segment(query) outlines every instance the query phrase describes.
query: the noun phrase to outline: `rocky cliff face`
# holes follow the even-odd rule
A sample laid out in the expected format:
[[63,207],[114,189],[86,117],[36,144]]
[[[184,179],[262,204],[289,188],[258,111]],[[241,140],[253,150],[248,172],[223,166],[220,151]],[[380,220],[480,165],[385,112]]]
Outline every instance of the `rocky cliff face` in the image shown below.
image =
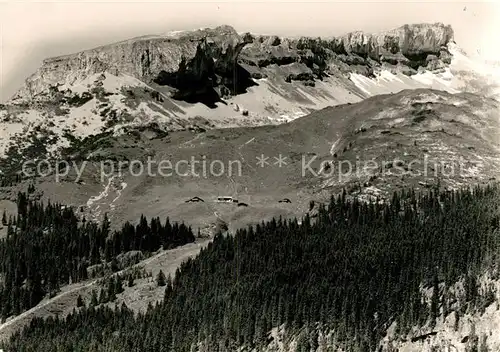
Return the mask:
[[368,34],[357,31],[338,37],[324,39],[316,38],[283,39],[275,36],[254,36],[246,33],[245,38],[253,43],[244,47],[239,57],[240,62],[257,78],[265,76],[270,73],[263,69],[274,64],[283,66],[294,64],[289,75],[284,79],[293,80],[305,80],[311,83],[316,78],[320,78],[336,70],[346,73],[353,72],[371,76],[375,70],[383,65],[390,66],[394,69],[410,75],[416,73],[419,68],[437,69],[445,66],[451,62],[451,56],[447,49],[447,44],[453,41],[453,31],[451,27],[440,23],[407,25],[392,30],[374,34]]
[[79,53],[45,60],[37,72],[27,79],[24,88],[15,96],[22,98],[33,98],[50,87],[65,84],[70,84],[87,76],[107,71],[113,74],[127,74],[146,82],[154,82],[172,87],[172,96],[184,98],[195,92],[204,92],[214,86],[231,85],[234,76],[231,69],[240,51],[245,43],[232,27],[226,26],[221,26],[216,28],[177,33],[169,35],[137,38],[85,51]]
[[128,74],[145,82],[169,87],[170,97],[190,101],[202,101],[209,95],[216,97],[239,94],[252,84],[248,77],[261,78],[274,73],[277,67],[282,68],[279,73],[285,81],[300,80],[314,86],[314,79],[320,79],[334,71],[361,73],[369,77],[382,64],[391,65],[408,74],[416,73],[421,66],[433,69],[446,65],[451,60],[445,46],[453,39],[453,30],[448,26],[438,23],[408,25],[392,30],[375,34],[356,32],[329,39],[313,38],[290,39],[271,36],[240,35],[230,26],[157,36],[140,37],[106,46],[84,51],[76,54],[47,59],[36,73],[27,79],[24,87],[16,94],[15,98],[32,99],[52,86],[68,84],[97,73]]
[[441,23],[434,24],[423,24],[405,25],[396,29],[375,34],[365,34],[361,32],[353,32],[336,39],[337,45],[347,53],[352,53],[378,60],[385,55],[390,55],[401,54],[409,58],[416,56],[432,54],[439,54],[442,48],[446,46],[449,42],[453,40],[453,32],[452,28]]

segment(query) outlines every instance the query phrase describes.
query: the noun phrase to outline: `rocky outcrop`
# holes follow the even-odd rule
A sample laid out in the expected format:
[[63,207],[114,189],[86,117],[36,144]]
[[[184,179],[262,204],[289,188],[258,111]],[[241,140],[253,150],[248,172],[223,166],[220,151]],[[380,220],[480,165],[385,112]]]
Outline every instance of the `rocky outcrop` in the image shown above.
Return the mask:
[[116,75],[120,73],[130,75],[147,83],[168,86],[170,97],[192,102],[201,101],[210,103],[226,96],[245,92],[247,87],[254,84],[250,78],[263,78],[271,75],[278,76],[287,82],[298,80],[314,86],[314,79],[321,79],[333,72],[349,73],[354,72],[369,76],[382,65],[392,65],[410,76],[420,68],[439,69],[450,63],[450,56],[445,46],[453,40],[453,31],[450,26],[437,23],[408,25],[392,30],[374,34],[354,32],[338,37],[324,39],[303,37],[298,39],[282,38],[276,36],[240,35],[230,26],[222,26],[212,29],[205,29],[189,32],[178,32],[165,35],[141,37],[65,56],[47,59],[35,74],[27,79],[24,88],[17,93],[16,98],[31,99],[57,85],[69,84],[93,74],[106,71]]
[[421,56],[431,54],[439,54],[442,47],[446,46],[449,42],[453,40],[453,32],[452,28],[441,23],[434,24],[423,24],[405,25],[396,29],[375,34],[366,34],[362,32],[353,32],[335,39],[339,48],[336,51],[340,50],[347,53],[351,53],[377,60],[384,55],[394,55],[401,54],[410,59],[415,56]]
[[274,36],[253,36],[247,33],[245,37],[252,43],[244,47],[238,58],[243,65],[248,65],[252,76],[259,78],[269,74],[265,68],[274,65],[282,66],[294,63],[302,63],[307,66],[302,75],[295,74],[302,77],[308,81],[310,69],[319,79],[333,69],[338,69],[344,73],[355,72],[370,76],[376,68],[384,64],[396,66],[401,66],[401,71],[407,74],[416,73],[419,68],[439,69],[450,62],[450,55],[446,47],[453,39],[453,31],[451,27],[440,23],[434,24],[423,24],[405,25],[399,28],[374,34],[368,34],[358,31],[349,33],[343,36],[323,39],[304,37],[297,39],[281,39]]
[[172,96],[179,98],[188,98],[196,92],[201,95],[214,87],[232,89],[235,76],[233,72],[236,59],[245,42],[231,26],[221,26],[216,28],[170,34],[162,36],[146,37],[137,38],[85,51],[75,54],[53,58],[45,60],[37,72],[27,79],[24,88],[18,93],[16,97],[31,98],[55,85],[71,84],[75,81],[97,73],[106,71],[115,74],[121,73],[130,75],[148,83],[155,82],[160,85],[167,85],[173,87]]

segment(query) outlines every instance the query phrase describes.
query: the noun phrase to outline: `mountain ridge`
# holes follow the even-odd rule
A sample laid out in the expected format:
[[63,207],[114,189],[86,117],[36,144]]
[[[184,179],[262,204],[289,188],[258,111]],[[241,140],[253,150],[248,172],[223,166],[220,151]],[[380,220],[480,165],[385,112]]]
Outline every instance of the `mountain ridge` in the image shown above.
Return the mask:
[[[83,138],[104,132],[117,132],[128,126],[142,126],[154,123],[166,131],[254,126],[285,123],[327,106],[358,102],[373,95],[394,93],[405,89],[428,88],[443,90],[454,93],[463,91],[500,96],[499,80],[463,54],[453,40],[453,29],[441,23],[408,25],[374,34],[364,34],[358,31],[327,39],[303,37],[293,39],[269,35],[238,33],[230,25],[189,31],[178,31],[157,36],[143,36],[72,54],[48,59],[26,82],[25,86],[8,102],[0,106],[0,152],[5,156],[11,148],[27,148],[34,143],[31,137],[41,130],[53,135],[49,153],[56,157],[61,147],[71,144],[67,136]],[[422,53],[416,56],[412,48],[422,46]]]
[[[225,25],[210,29],[205,29],[186,32],[182,31],[173,36],[138,37],[72,54],[45,59],[40,69],[27,79],[24,86],[13,98],[31,98],[50,86],[65,83],[77,76],[106,71],[130,74],[136,78],[148,80],[160,79],[159,75],[163,71],[171,74],[180,70],[183,62],[188,66],[192,64],[192,68],[186,68],[190,74],[194,74],[199,80],[206,72],[196,65],[196,60],[201,60],[202,65],[213,59],[222,71],[234,69],[230,67],[246,44],[262,41],[266,36],[253,36],[248,33],[241,36],[230,26]],[[375,34],[366,34],[359,31],[351,32],[343,36],[326,39],[301,37],[297,42],[314,41],[313,45],[322,45],[334,54],[348,54],[364,56],[377,61],[384,55],[383,61],[411,63],[412,59],[394,55],[399,53],[403,55],[424,55],[425,60],[429,54],[440,55],[443,47],[453,40],[453,32],[452,27],[437,23],[408,25]],[[276,42],[277,36],[269,36],[265,45],[260,48],[264,51],[282,44]],[[295,41],[286,39],[286,43],[292,52],[297,51],[293,46]],[[294,52],[296,61],[306,61]],[[59,71],[61,65],[65,66],[62,71],[70,71],[63,75]],[[207,53],[212,58],[199,58],[199,56]],[[305,42],[302,47],[306,50],[312,51]],[[252,54],[270,56],[266,53],[257,53]],[[419,64],[426,64],[420,60]],[[246,63],[253,61],[247,59]]]

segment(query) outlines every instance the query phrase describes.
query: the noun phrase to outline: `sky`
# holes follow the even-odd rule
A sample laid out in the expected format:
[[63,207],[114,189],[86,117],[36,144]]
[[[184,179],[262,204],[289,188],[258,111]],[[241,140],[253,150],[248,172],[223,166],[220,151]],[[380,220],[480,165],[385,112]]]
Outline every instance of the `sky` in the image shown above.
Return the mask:
[[407,23],[440,22],[453,25],[456,43],[470,54],[477,55],[489,60],[500,60],[500,2],[484,1],[469,2],[435,1],[351,1],[347,2],[333,1],[280,1],[276,0],[258,1],[229,1],[135,2],[123,0],[92,1],[38,2],[20,0],[7,2],[0,0],[0,102],[10,98],[22,85],[25,79],[37,69],[44,58],[67,54],[137,36],[228,24],[240,32],[248,31],[261,34],[324,36],[341,35],[354,30],[375,31],[391,29]]

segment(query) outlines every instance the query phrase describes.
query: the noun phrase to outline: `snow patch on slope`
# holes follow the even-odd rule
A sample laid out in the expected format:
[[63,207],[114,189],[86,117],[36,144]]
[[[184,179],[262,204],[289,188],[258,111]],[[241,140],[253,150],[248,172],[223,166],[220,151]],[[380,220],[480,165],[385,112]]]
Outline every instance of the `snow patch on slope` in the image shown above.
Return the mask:
[[451,93],[456,93],[459,91],[452,87],[452,83],[450,79],[451,72],[449,70],[439,73],[430,72],[428,71],[416,74],[410,77],[407,76],[401,73],[394,74],[388,70],[383,70],[377,73],[375,78],[369,78],[361,74],[353,73],[350,75],[350,79],[355,85],[359,89],[364,93],[366,97],[383,94],[391,94],[396,93],[402,90],[409,89],[428,88],[447,91]]
[[[90,94],[94,89],[99,89],[104,92],[104,96],[93,96],[81,106],[71,106],[63,101],[59,103],[55,102],[51,105],[37,105],[26,108],[15,104],[8,105],[0,111],[0,156],[4,156],[9,146],[15,143],[16,147],[25,147],[31,142],[25,138],[38,130],[49,131],[57,137],[56,141],[45,147],[52,156],[56,156],[61,147],[68,147],[70,143],[64,136],[66,132],[78,138],[83,138],[109,130],[121,130],[119,126],[140,125],[153,121],[167,122],[171,120],[171,116],[165,108],[153,101],[141,102],[134,108],[126,104],[127,97],[121,93],[128,87],[148,88],[146,84],[135,78],[127,75],[115,75],[108,73],[103,73],[88,76],[80,80],[61,85],[57,88],[58,93],[67,96]],[[110,121],[109,112],[114,112],[118,119],[116,123]],[[130,121],[125,121],[122,116],[131,116]],[[155,110],[150,107],[154,106]]]
[[127,183],[123,182],[121,184],[121,189],[117,189],[117,195],[112,201],[110,205],[111,208],[114,209],[115,205],[114,203],[120,198],[122,193],[125,189],[127,187]]
[[106,185],[101,193],[96,196],[91,196],[87,202],[87,207],[91,207],[97,202],[108,196],[110,187],[112,182],[114,178],[114,176],[113,176],[109,178]]
[[68,128],[73,131],[76,136],[81,137],[86,137],[86,136],[99,133],[104,127],[104,123],[101,116],[95,114],[96,101],[94,98],[80,107],[76,108],[71,108],[69,112],[68,117],[65,117],[61,120],[70,122],[73,121],[73,125],[69,128],[71,126],[65,126],[63,127]]
[[111,92],[118,92],[124,87],[148,87],[145,83],[134,77],[128,75],[122,74],[114,75],[110,73],[106,72],[107,73],[95,74],[89,75],[82,79],[73,81],[59,86],[59,90],[63,91],[68,89],[75,93],[81,94],[88,91],[94,84],[97,80],[102,80],[102,86],[106,91]]
[[99,194],[90,197],[87,201],[86,205],[90,218],[96,221],[101,221],[101,216],[104,213],[108,213],[110,220],[113,215],[113,211],[116,207],[116,203],[121,197],[123,192],[128,185],[126,182],[121,181],[121,176],[114,175],[108,178],[106,183],[102,185],[105,187]]
[[[364,93],[366,97],[382,94],[387,94],[396,93],[405,89],[428,88],[447,91],[451,93],[457,93],[463,91],[474,92],[476,88],[472,85],[478,84],[490,87],[487,95],[496,98],[500,98],[500,68],[470,58],[465,55],[456,44],[450,43],[447,48],[452,55],[452,62],[447,68],[432,71],[426,70],[422,70],[412,76],[408,76],[401,73],[394,73],[386,69],[376,73],[374,78],[370,78],[360,74],[354,73],[350,74],[349,78],[360,91]],[[480,83],[473,81],[477,79]]]
[[[45,146],[48,152],[52,155],[56,153],[59,148],[69,146],[69,142],[63,136],[66,131],[77,137],[82,138],[92,134],[96,134],[102,131],[104,124],[102,117],[95,114],[95,100],[93,99],[79,107],[70,107],[65,114],[59,115],[51,111],[43,111],[31,109],[20,111],[2,111],[2,115],[0,115],[0,156],[4,156],[10,146],[14,143],[18,149],[26,147],[30,141],[25,138],[37,131],[49,131],[58,138],[55,142]],[[36,136],[41,137],[44,133],[38,132]]]
[[[11,142],[11,138],[16,135],[20,134],[23,130],[25,126],[22,122],[3,122],[0,125],[0,155],[4,155],[9,146]],[[0,117],[2,121],[4,120],[5,116],[2,114]]]

